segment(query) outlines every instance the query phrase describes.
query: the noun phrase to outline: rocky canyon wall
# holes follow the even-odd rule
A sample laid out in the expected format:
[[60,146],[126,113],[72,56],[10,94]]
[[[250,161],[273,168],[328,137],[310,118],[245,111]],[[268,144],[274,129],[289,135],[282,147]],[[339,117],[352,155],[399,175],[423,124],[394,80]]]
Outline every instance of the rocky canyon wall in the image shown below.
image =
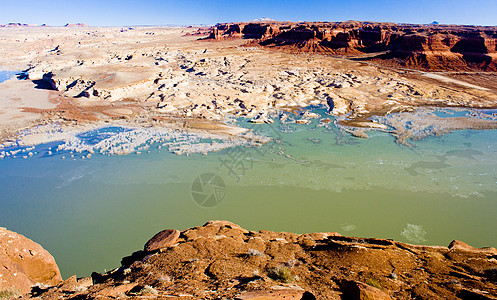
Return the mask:
[[211,31],[209,38],[218,40],[239,38],[254,39],[254,43],[267,47],[297,52],[329,53],[327,54],[353,56],[357,59],[367,60],[431,71],[467,71],[472,70],[497,71],[497,52],[496,48],[497,32],[497,27],[470,26],[456,25],[425,25],[382,23],[347,21],[349,22],[266,22],[217,24]]

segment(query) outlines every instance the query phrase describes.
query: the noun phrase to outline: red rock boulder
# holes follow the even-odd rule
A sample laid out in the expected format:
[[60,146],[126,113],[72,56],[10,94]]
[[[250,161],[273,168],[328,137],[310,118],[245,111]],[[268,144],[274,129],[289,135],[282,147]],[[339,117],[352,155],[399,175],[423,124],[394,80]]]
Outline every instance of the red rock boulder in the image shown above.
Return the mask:
[[58,267],[52,255],[38,244],[27,238],[21,235],[0,226],[0,290],[5,290],[14,289],[24,294],[30,291],[32,286],[37,284],[48,285],[55,285],[62,281],[61,275]]
[[166,248],[174,244],[180,235],[180,231],[173,229],[167,229],[158,233],[147,242],[144,247],[144,251],[149,252],[150,252]]

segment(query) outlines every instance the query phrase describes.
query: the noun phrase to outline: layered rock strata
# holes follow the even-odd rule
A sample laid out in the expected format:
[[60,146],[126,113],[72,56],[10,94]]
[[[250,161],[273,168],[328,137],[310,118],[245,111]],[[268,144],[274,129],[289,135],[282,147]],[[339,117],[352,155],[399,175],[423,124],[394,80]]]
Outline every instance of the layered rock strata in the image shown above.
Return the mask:
[[281,48],[297,52],[317,52],[341,55],[352,55],[367,60],[377,60],[425,70],[438,71],[475,69],[489,71],[497,71],[497,52],[496,48],[497,34],[497,27],[445,25],[427,25],[360,22],[351,21],[345,22],[296,22],[270,22],[240,23],[227,23],[219,24],[212,29],[209,38],[218,40],[235,38],[256,39],[260,45],[275,48]]

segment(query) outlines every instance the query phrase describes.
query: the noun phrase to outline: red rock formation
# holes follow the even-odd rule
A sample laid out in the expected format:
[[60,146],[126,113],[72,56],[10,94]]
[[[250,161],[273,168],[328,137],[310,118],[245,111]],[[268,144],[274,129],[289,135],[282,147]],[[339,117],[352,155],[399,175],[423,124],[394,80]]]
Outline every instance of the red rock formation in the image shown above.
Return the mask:
[[[208,27],[200,27],[194,32],[188,32],[183,35],[186,36],[201,36],[210,35],[212,32],[212,28]],[[186,28],[193,28],[193,26],[189,26]]]
[[21,235],[0,227],[0,290],[7,290],[13,287],[21,293],[26,293],[30,291],[32,286],[36,284],[54,285],[62,281],[61,275],[53,257],[44,249],[40,245]]
[[180,231],[173,229],[167,229],[158,233],[146,243],[144,247],[144,251],[150,252],[166,248],[174,244],[180,235]]
[[[139,251],[123,260],[121,267],[103,274],[93,273],[91,277],[78,280],[74,277],[51,289],[46,289],[33,296],[40,300],[63,299],[114,299],[118,298],[141,299],[271,299],[275,300],[292,299],[463,299],[496,299],[497,293],[496,248],[475,248],[456,240],[448,247],[413,245],[386,239],[346,237],[334,232],[300,234],[266,231],[249,231],[228,221],[211,221],[201,227],[192,228],[182,231],[175,244],[154,253]],[[159,234],[157,241],[169,236],[166,231],[165,235]]]
[[236,38],[259,39],[263,39],[272,37],[280,32],[280,26],[264,23],[258,22],[253,23],[247,23],[219,24],[215,26],[212,30],[210,36],[207,38],[214,39],[231,39]]
[[476,69],[488,71],[497,71],[497,27],[442,25],[423,25],[363,22],[350,21],[346,22],[308,22],[298,23],[270,21],[266,22],[219,24],[214,27],[209,38],[214,39],[228,39],[238,38],[255,39],[259,44],[267,47],[276,48],[299,52],[318,52],[342,55],[350,55],[392,63],[399,63],[404,66],[430,70],[463,70]]

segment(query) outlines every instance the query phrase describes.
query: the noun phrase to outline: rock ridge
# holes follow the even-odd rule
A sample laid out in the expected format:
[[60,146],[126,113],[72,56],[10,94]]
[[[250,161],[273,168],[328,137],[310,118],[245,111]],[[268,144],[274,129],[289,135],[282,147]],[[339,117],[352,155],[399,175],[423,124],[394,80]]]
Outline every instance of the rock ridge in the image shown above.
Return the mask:
[[56,286],[38,290],[30,295],[39,299],[148,298],[173,299],[394,299],[431,299],[435,298],[494,299],[497,295],[497,248],[475,248],[459,241],[453,241],[448,247],[412,245],[387,239],[346,237],[334,232],[300,234],[266,231],[250,231],[228,221],[210,221],[203,226],[182,230],[177,238],[174,230],[156,235],[147,244],[160,242],[162,235],[167,245],[159,249],[141,250],[123,259],[122,266],[104,274],[93,273],[91,277],[78,279],[73,277]]

